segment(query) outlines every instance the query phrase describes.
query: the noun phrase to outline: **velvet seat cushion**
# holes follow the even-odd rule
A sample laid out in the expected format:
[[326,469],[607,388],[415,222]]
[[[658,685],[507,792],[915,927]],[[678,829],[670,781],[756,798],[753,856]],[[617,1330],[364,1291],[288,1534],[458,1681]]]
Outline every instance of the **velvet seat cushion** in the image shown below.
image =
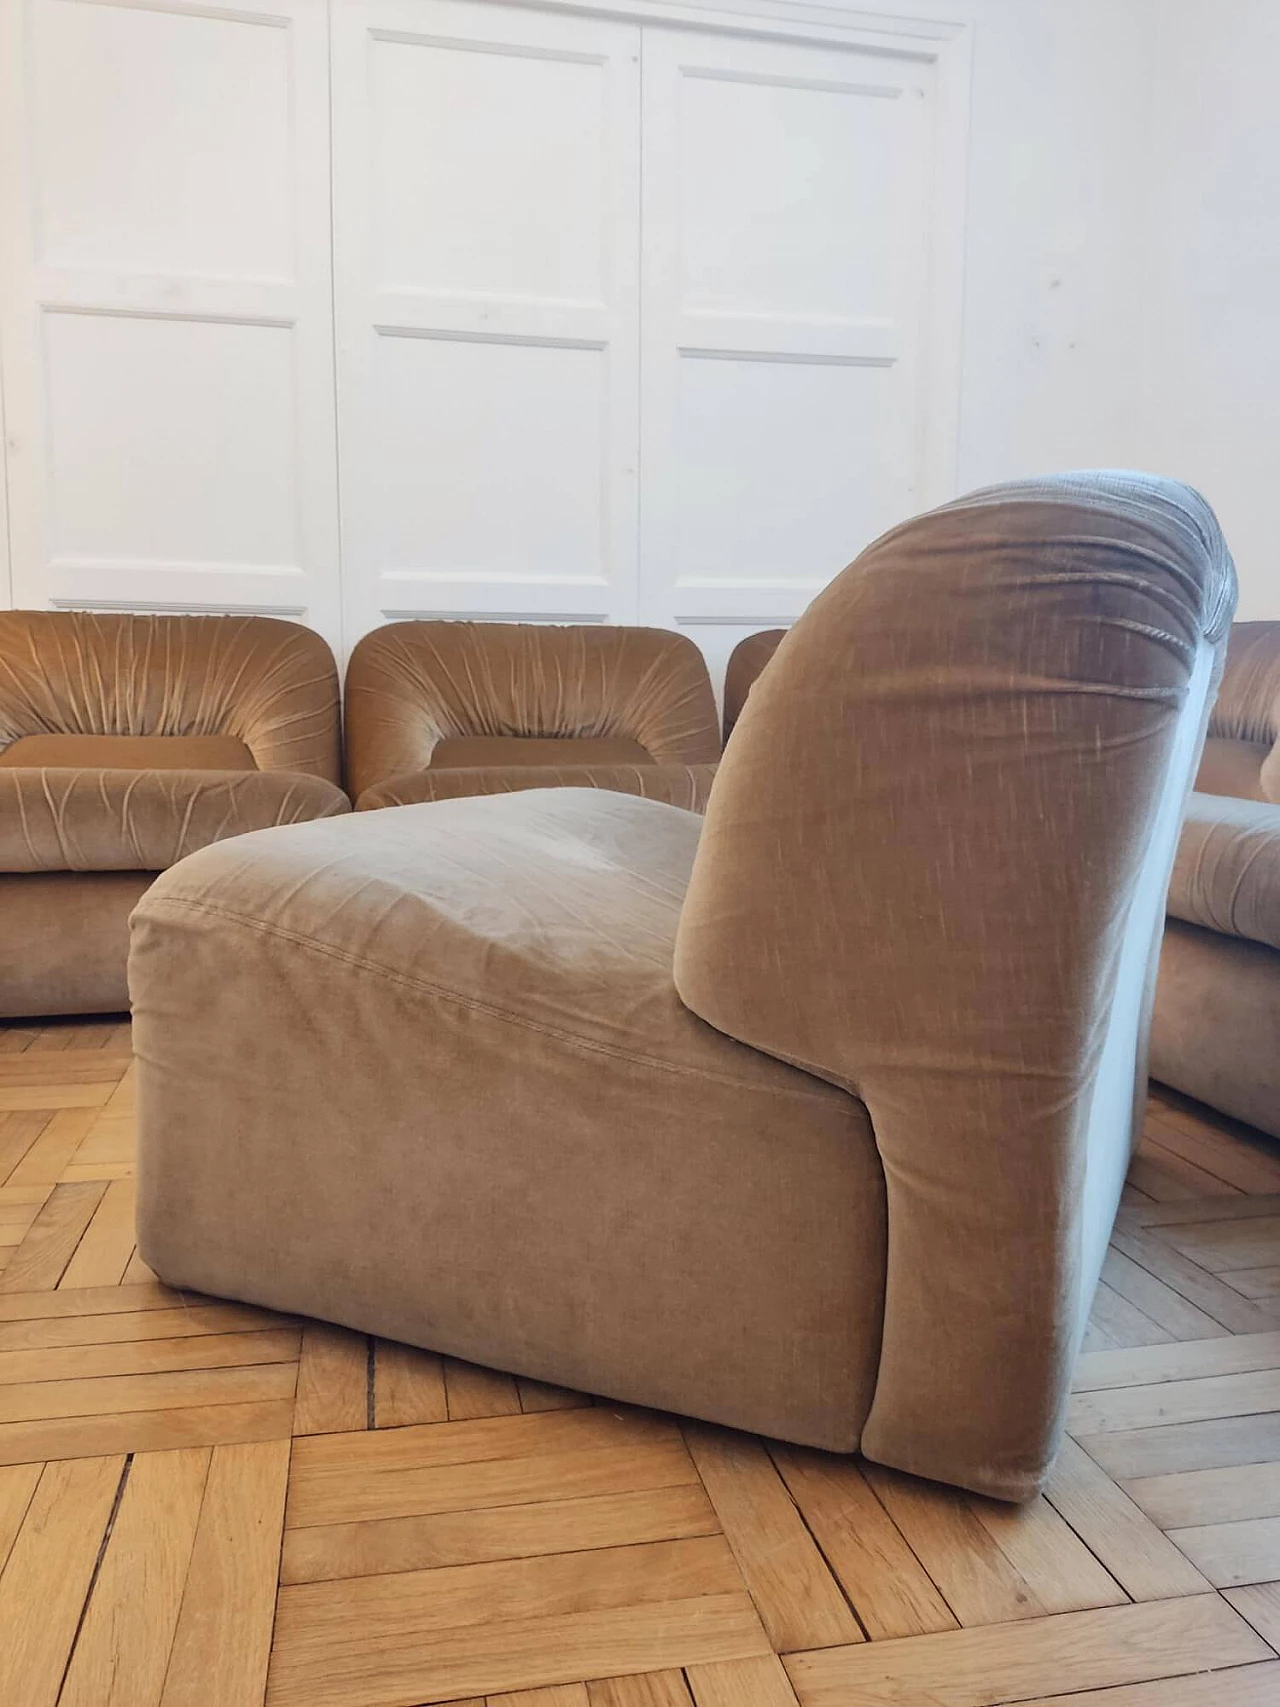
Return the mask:
[[218,735],[116,735],[53,733],[22,736],[0,751],[0,768],[28,768],[152,770],[254,770],[258,768],[249,747],[237,737]]
[[1193,793],[1183,824],[1169,890],[1168,911],[1173,917],[1227,935],[1239,937],[1280,949],[1280,805]]
[[715,764],[685,765],[646,763],[585,764],[569,761],[559,764],[501,766],[496,764],[473,768],[429,768],[391,779],[366,790],[356,801],[357,811],[478,795],[507,793],[519,790],[576,787],[592,787],[654,799],[691,811],[704,811],[716,770]]
[[208,848],[160,877],[134,914],[130,978],[138,1052],[149,1062],[143,1095],[139,1241],[144,1258],[172,1283],[332,1320],[551,1381],[835,1448],[853,1448],[871,1397],[883,1309],[884,1188],[866,1113],[856,1098],[725,1037],[684,1008],[670,980],[675,931],[702,820],[663,804],[599,790],[535,791],[457,800],[277,830]]
[[355,646],[346,674],[345,748],[348,784],[354,799],[374,786],[428,767],[576,763],[711,763],[720,756],[715,697],[701,652],[686,636],[662,630],[616,626],[407,621],[389,624],[370,632]]
[[0,873],[159,871],[210,843],[248,831],[347,812],[350,804],[340,788],[318,776],[277,771],[231,770],[28,769],[0,767]]

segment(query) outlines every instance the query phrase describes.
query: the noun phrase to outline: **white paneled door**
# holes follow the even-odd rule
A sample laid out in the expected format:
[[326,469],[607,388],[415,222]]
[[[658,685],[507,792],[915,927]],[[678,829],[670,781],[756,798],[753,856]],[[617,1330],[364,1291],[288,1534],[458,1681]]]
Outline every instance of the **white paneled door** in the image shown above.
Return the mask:
[[644,31],[642,610],[648,622],[692,628],[788,623],[873,536],[947,491],[948,470],[930,468],[929,408],[950,406],[926,385],[935,166],[935,71],[929,58],[651,28]]
[[0,309],[14,603],[40,606],[274,612],[302,619],[336,640],[339,620],[330,256],[327,20],[321,0],[237,0],[230,6],[200,0],[5,0],[0,27],[0,152],[4,193]]
[[337,0],[334,47],[335,213],[344,554],[350,639],[391,616],[454,615],[560,620],[635,620],[638,467],[639,99],[640,30],[623,22],[456,0]]
[[489,0],[0,0],[0,329],[13,601],[37,606],[266,611],[297,616],[348,647],[373,625],[405,615],[647,623],[688,628],[715,664],[741,632],[789,620],[877,531],[950,492],[955,434],[966,71],[954,28],[901,20],[901,34],[872,36],[790,0],[750,0],[754,16],[690,9],[688,29],[652,18],[656,0],[636,0],[636,18],[595,16],[583,0],[544,9]]

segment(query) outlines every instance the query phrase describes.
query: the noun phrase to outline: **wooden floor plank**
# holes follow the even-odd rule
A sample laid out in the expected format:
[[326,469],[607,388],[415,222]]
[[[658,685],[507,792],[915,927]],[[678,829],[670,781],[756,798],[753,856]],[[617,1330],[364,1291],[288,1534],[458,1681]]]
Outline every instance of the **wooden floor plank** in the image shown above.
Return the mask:
[[293,1411],[292,1398],[97,1415],[58,1420],[45,1420],[0,1426],[0,1465],[77,1458],[89,1455],[97,1447],[123,1453],[167,1450],[184,1446],[263,1441],[289,1437]]
[[26,1514],[40,1478],[43,1463],[0,1467],[0,1571],[2,1571]]
[[876,1466],[866,1466],[868,1482],[962,1625],[1002,1624],[1010,1620],[1045,1617],[1048,1608],[980,1521],[965,1494]]
[[24,1292],[56,1288],[83,1234],[107,1189],[105,1183],[85,1182],[54,1187],[0,1279],[0,1292]]
[[366,1428],[369,1410],[368,1337],[320,1322],[308,1322],[304,1327],[298,1373],[294,1432],[298,1435],[335,1433]]
[[1186,1597],[1206,1591],[1211,1586],[1196,1568],[1162,1532],[1153,1519],[1090,1458],[1069,1436],[1064,1442],[1046,1489],[1046,1498],[1134,1601]]
[[581,1408],[591,1403],[589,1396],[570,1389],[517,1377],[516,1384],[522,1411],[527,1412]]
[[59,1109],[43,1124],[39,1134],[7,1175],[5,1182],[9,1186],[41,1184],[51,1188],[59,1182],[63,1170],[77,1151],[93,1122],[96,1110]]
[[111,1286],[120,1284],[134,1248],[135,1238],[135,1181],[130,1177],[112,1180],[108,1185],[58,1284],[59,1289]]
[[1100,1281],[1096,1290],[1091,1310],[1089,1329],[1104,1335],[1107,1343],[1112,1347],[1139,1346],[1172,1342],[1175,1337],[1170,1331],[1162,1327],[1104,1281]]
[[288,1440],[253,1444],[216,1446],[212,1452],[187,1580],[162,1697],[162,1707],[246,1707],[263,1699],[271,1642],[276,1583],[290,1455]]
[[50,1464],[44,1469],[0,1579],[0,1702],[18,1707],[55,1707],[83,1606],[124,1469],[123,1457],[83,1458],[66,1464]]
[[506,1415],[519,1414],[522,1408],[515,1378],[507,1374],[482,1368],[447,1356],[443,1361],[449,1420],[464,1421]]
[[1152,1229],[1117,1229],[1113,1236],[1113,1251],[1139,1264],[1147,1274],[1176,1292],[1189,1303],[1233,1333],[1249,1333],[1266,1331],[1275,1327],[1276,1319],[1274,1313],[1243,1298],[1218,1278],[1174,1249]]
[[1225,1590],[1224,1597],[1275,1650],[1280,1653],[1280,1581]]
[[587,1681],[589,1707],[693,1707],[692,1699],[687,1689],[683,1673],[678,1670],[665,1670],[642,1674]]
[[1136,1479],[1127,1483],[1127,1492],[1155,1522],[1165,1529],[1280,1515],[1280,1462],[1208,1469]]
[[163,1371],[159,1373],[17,1383],[0,1388],[0,1425],[46,1419],[74,1418],[110,1412],[151,1411],[185,1407],[225,1405],[293,1397],[297,1366],[290,1361],[225,1368]]
[[1275,1661],[1182,1677],[1101,1690],[1043,1697],[1024,1703],[1021,1707],[1272,1707],[1280,1697],[1280,1661]]
[[1169,1530],[1169,1537],[1196,1565],[1216,1588],[1225,1588],[1265,1582],[1280,1578],[1280,1517],[1273,1516],[1173,1529]]
[[208,1447],[137,1455],[131,1462],[119,1507],[59,1701],[59,1707],[159,1707],[196,1533],[210,1459]]
[[719,1522],[701,1485],[695,1482],[679,1486],[583,1498],[534,1500],[512,1505],[352,1523],[291,1528],[286,1531],[281,1570],[282,1583],[316,1581],[672,1540],[719,1533]]
[[1246,1373],[1161,1382],[1074,1394],[1068,1408],[1068,1428],[1075,1435],[1091,1435],[1280,1411],[1280,1368],[1266,1368]]
[[[206,1335],[275,1334],[292,1325],[287,1318],[235,1304],[206,1304],[165,1307],[163,1301],[156,1309],[31,1318],[17,1321],[0,1321],[0,1353],[96,1347],[152,1340],[169,1340]],[[117,1300],[124,1289],[112,1289]],[[292,1326],[294,1340],[301,1330]]]
[[[196,1335],[44,1350],[0,1351],[0,1388],[16,1384],[59,1383],[79,1379],[149,1373],[247,1367],[296,1360],[299,1337],[296,1327],[260,1332]],[[63,1414],[55,1405],[48,1414]]]
[[1280,1412],[1262,1414],[1076,1436],[1088,1454],[1118,1481],[1202,1469],[1280,1461]]
[[789,1656],[784,1662],[803,1707],[903,1707],[903,1703],[928,1702],[930,1707],[990,1707],[1055,1692],[1099,1689],[1272,1659],[1270,1647],[1217,1595],[1140,1603],[985,1628],[965,1629],[858,1647],[836,1648]]
[[790,1492],[839,1581],[868,1637],[873,1641],[955,1628],[957,1619],[873,1491],[855,1460],[797,1448],[775,1447],[772,1453]]
[[199,1306],[212,1302],[194,1294],[187,1295],[163,1286],[149,1283],[142,1285],[60,1291],[52,1289],[0,1296],[0,1323],[58,1318],[77,1318],[94,1315],[118,1315],[141,1311],[182,1308],[188,1302]]
[[1103,1282],[1176,1340],[1200,1339],[1230,1333],[1231,1329],[1189,1300],[1144,1266],[1113,1245],[1107,1252],[1102,1271]]
[[491,1509],[560,1498],[577,1499],[664,1489],[697,1481],[696,1471],[678,1438],[641,1445],[629,1443],[592,1448],[574,1444],[565,1451],[457,1464],[312,1472],[300,1467],[291,1479],[289,1525],[297,1528]]
[[354,1639],[340,1656],[326,1650],[315,1656],[289,1639],[278,1639],[272,1656],[266,1707],[385,1707],[417,1701],[451,1701],[462,1695],[535,1687],[592,1676],[662,1670],[768,1653],[768,1642],[748,1595],[720,1594],[664,1603],[642,1604],[488,1624],[480,1640],[474,1628],[449,1629],[434,1636],[428,1648],[412,1636],[382,1642],[376,1652],[368,1652]]
[[379,1338],[374,1343],[374,1418],[376,1427],[383,1428],[446,1421],[448,1416],[442,1360],[435,1354]]
[[1073,1392],[1078,1393],[1280,1368],[1280,1330],[1181,1343],[1170,1346],[1153,1346],[1113,1352],[1085,1353],[1078,1358],[1073,1380]]
[[689,1450],[776,1651],[863,1640],[863,1633],[761,1442],[747,1436],[691,1424],[684,1431]]
[[797,1707],[796,1697],[781,1661],[773,1655],[688,1667],[688,1682],[697,1707]]

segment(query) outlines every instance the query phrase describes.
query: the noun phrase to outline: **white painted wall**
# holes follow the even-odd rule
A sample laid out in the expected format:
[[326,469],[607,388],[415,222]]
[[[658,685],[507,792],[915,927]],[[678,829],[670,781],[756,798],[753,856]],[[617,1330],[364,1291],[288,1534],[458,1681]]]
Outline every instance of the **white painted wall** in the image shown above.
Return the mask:
[[[1143,464],[1193,480],[1218,508],[1240,564],[1243,615],[1280,617],[1280,562],[1269,512],[1280,445],[1280,340],[1275,303],[1280,261],[1280,105],[1273,99],[1280,30],[1280,0],[932,0],[880,0],[877,11],[974,23],[962,352],[956,476],[959,488],[1056,467],[1104,463]],[[21,453],[9,461],[10,527],[16,534],[48,499]],[[119,295],[135,288],[112,255],[90,256]],[[324,540],[300,561],[324,579],[331,550]],[[25,375],[5,373],[10,433]],[[103,234],[95,227],[60,237],[80,249]],[[33,603],[42,591],[15,576],[18,598]],[[302,0],[302,15],[313,25],[321,0]],[[142,253],[124,258],[141,275],[151,263]],[[17,163],[6,161],[12,205]],[[176,234],[189,245],[201,235],[185,228]],[[191,0],[169,0],[176,7],[201,13]],[[0,550],[0,603],[6,597]]]
[[1141,317],[1142,388],[1135,457],[1196,484],[1216,507],[1240,571],[1240,617],[1280,619],[1280,530],[1275,499],[1280,476],[1280,97],[1280,0],[1158,0],[1154,43],[1155,97],[1149,166],[1143,192],[1151,201],[1146,297],[1148,312]]

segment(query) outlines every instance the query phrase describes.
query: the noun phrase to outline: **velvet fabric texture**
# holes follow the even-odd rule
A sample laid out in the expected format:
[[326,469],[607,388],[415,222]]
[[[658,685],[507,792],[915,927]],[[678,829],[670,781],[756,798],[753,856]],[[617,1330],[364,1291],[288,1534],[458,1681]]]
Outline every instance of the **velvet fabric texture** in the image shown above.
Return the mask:
[[0,768],[53,769],[181,770],[221,770],[250,771],[258,769],[248,745],[233,736],[135,736],[55,733],[20,737],[0,752]]
[[[151,874],[211,841],[253,829],[349,810],[337,781],[340,767],[338,684],[332,656],[322,638],[301,626],[266,618],[107,615],[21,611],[0,613],[0,863],[9,917],[20,920],[21,954],[8,955],[0,972],[0,1012],[7,1016],[118,1010],[125,1005],[126,895],[132,903]],[[57,884],[33,881],[38,874],[76,874]],[[129,874],[129,882],[103,882],[107,874]]]
[[36,735],[230,737],[247,747],[257,769],[289,771],[341,783],[338,684],[331,652],[321,637],[300,625],[263,617],[183,616],[14,611],[0,613],[0,752],[21,738]]
[[1244,622],[1232,626],[1222,683],[1182,836],[1170,890],[1169,915],[1152,1028],[1152,1072],[1165,1083],[1280,1138],[1280,824],[1280,622]]
[[1085,475],[997,488],[905,525],[875,544],[805,613],[755,686],[700,819],[662,803],[578,789],[524,792],[271,830],[207,848],[162,876],[135,910],[130,968],[140,1093],[139,1250],[164,1280],[339,1321],[544,1379],[843,1450],[1008,1499],[1040,1487],[1058,1440],[1069,1373],[1130,1154],[1154,959],[1178,825],[1196,764],[1234,598],[1233,567],[1210,511],[1188,488],[1139,476]]
[[667,631],[621,627],[414,621],[390,624],[365,635],[352,654],[346,677],[345,740],[348,787],[358,807],[368,806],[366,791],[430,769],[500,767],[509,773],[503,789],[525,786],[526,767],[615,766],[615,780],[604,784],[585,774],[570,779],[583,784],[623,788],[631,768],[644,764],[702,765],[718,759],[720,746],[712,688],[701,654],[689,639]]
[[[1193,794],[1183,825],[1170,886],[1168,910],[1172,916],[1226,935],[1242,937],[1280,950],[1280,807],[1248,800],[1231,800]],[[1275,1055],[1280,1059],[1280,1034],[1276,1035]]]
[[700,814],[705,808],[716,769],[715,764],[693,765],[592,763],[584,764],[516,766],[496,765],[472,769],[447,767],[426,769],[367,789],[359,798],[358,811],[470,796],[507,793],[519,790],[573,787],[592,787],[662,801]]
[[1280,950],[1246,938],[1225,934],[1170,916],[1165,929],[1150,1060],[1152,1076],[1226,1113],[1280,1139]]
[[15,873],[39,871],[151,871],[164,869],[203,845],[255,829],[348,812],[350,803],[340,789],[322,778],[286,772],[170,770],[0,769],[0,871]]
[[135,914],[130,975],[140,1082],[139,1244],[147,1261],[169,1281],[331,1320],[620,1399],[686,1410],[835,1448],[853,1447],[875,1378],[884,1267],[884,1189],[865,1113],[853,1098],[721,1035],[683,1008],[670,980],[674,935],[702,820],[670,806],[598,790],[556,790],[440,802],[252,835],[206,849],[164,875]]
[[1280,802],[1280,622],[1253,621],[1233,624],[1219,696],[1211,716],[1208,739],[1196,786],[1199,792]]
[[128,1009],[126,968],[129,940],[129,916],[155,875],[145,870],[82,874],[63,872],[0,876],[0,941],[4,945],[0,976],[0,1017],[13,1018],[35,1015],[124,1013]]
[[736,645],[730,656],[726,672],[724,688],[723,733],[726,743],[739,718],[749,693],[755,681],[772,658],[787,630],[778,628],[758,632],[745,638]]

